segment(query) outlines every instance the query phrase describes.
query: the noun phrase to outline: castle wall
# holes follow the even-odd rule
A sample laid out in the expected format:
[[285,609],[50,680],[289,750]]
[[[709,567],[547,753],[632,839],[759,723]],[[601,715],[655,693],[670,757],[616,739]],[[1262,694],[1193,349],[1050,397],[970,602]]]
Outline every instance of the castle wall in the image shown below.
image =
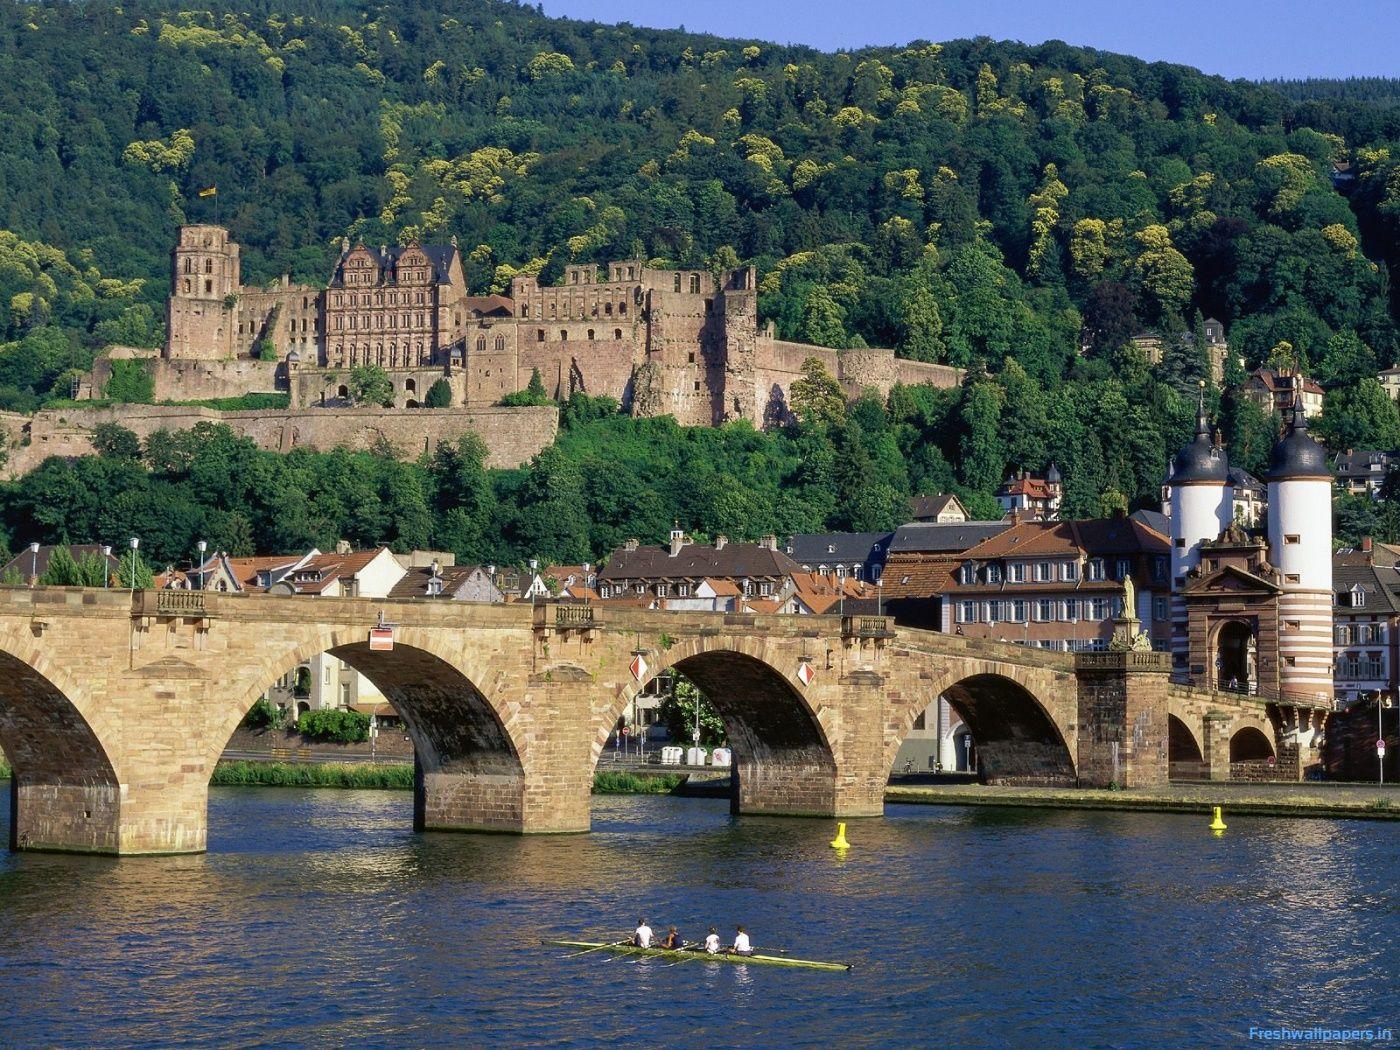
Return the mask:
[[[289,382],[292,409],[347,409],[353,407],[348,396],[349,371],[344,369],[310,368],[302,366],[292,370]],[[394,394],[394,409],[416,408],[423,402],[432,386],[440,379],[445,379],[452,390],[452,407],[464,407],[465,375],[459,370],[451,373],[440,367],[386,369]]]
[[145,353],[111,353],[95,361],[82,395],[100,398],[112,372],[111,360],[147,357],[146,367],[153,380],[153,401],[199,400],[236,397],[251,393],[273,393],[281,389],[276,379],[281,364],[248,359],[198,360],[158,358]]
[[236,329],[233,336],[235,353],[239,356],[254,357],[258,355],[258,345],[264,338],[271,341],[279,359],[296,349],[303,362],[316,363],[324,358],[321,326],[322,292],[312,286],[291,284],[284,276],[280,283],[270,288],[242,287],[238,294]]
[[[488,447],[487,466],[512,468],[526,462],[553,442],[558,426],[558,411],[552,407],[419,410],[385,409],[316,409],[263,412],[223,412],[199,407],[124,405],[103,408],[44,410],[28,421],[29,443],[13,449],[5,472],[12,477],[29,472],[50,456],[78,457],[93,454],[92,429],[103,423],[118,423],[144,440],[155,431],[185,431],[202,422],[221,423],[254,440],[261,449],[285,452],[299,446],[326,452],[339,446],[362,451],[388,442],[404,459],[413,459],[442,441],[452,441],[467,433],[476,433]],[[11,421],[0,417],[0,431]]]

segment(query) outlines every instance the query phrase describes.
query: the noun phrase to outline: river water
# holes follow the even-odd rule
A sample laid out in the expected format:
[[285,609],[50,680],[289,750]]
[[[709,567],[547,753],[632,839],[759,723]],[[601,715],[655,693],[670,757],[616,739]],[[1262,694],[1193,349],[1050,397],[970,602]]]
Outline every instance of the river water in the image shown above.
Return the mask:
[[[596,797],[592,834],[550,838],[412,833],[408,793],[214,788],[206,856],[115,859],[0,853],[0,1046],[485,1046],[595,1045],[625,1041],[664,1046],[1080,1046],[1215,1045],[1238,1041],[1253,1026],[1399,1027],[1400,823],[1233,818],[1223,838],[1208,833],[1204,816],[889,806],[885,820],[851,822],[846,857],[828,848],[832,822],[731,817],[720,800]],[[539,937],[621,938],[642,913],[655,925],[676,922],[687,936],[746,922],[758,943],[856,964],[850,974],[564,954],[536,947]]]

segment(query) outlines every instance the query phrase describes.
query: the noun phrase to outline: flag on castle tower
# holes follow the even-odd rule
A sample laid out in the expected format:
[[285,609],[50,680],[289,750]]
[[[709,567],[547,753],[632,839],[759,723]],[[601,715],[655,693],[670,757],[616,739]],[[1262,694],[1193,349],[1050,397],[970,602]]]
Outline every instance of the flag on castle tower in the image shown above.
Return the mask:
[[215,184],[199,191],[198,192],[198,197],[202,198],[214,196],[217,194],[217,185]]

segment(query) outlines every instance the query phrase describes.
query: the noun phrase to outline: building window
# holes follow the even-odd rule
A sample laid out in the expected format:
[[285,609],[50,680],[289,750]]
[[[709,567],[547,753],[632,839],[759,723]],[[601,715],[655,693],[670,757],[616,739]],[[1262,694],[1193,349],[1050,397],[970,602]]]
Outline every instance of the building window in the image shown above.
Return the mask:
[[1300,543],[1300,536],[1297,534],[1286,534],[1284,538],[1285,545],[1295,545]]
[[620,341],[623,337],[622,329],[618,328],[614,328],[613,335],[614,340]]
[[497,352],[504,351],[505,347],[505,341],[504,336],[499,334],[495,337],[494,344],[494,348]]
[[691,294],[698,294],[700,291],[700,278],[698,274],[691,274],[689,284]]
[[568,337],[568,334],[566,330],[560,330],[560,341],[567,341]]
[[591,341],[595,339],[595,330],[591,328],[587,330],[587,339]]
[[538,329],[536,333],[536,341],[541,343],[546,340],[546,334],[544,329]]
[[1008,566],[1009,582],[1016,583],[1020,583],[1025,582],[1025,567],[1024,563],[1012,563]]
[[1053,581],[1053,569],[1051,563],[1047,562],[1036,562],[1033,567],[1033,578],[1035,582],[1049,582]]
[[677,591],[680,597],[688,597],[690,592],[690,588],[688,584],[683,583],[678,585]]
[[682,289],[682,278],[680,273],[674,274],[673,291],[679,293]]
[[1300,575],[1295,573],[1285,574],[1285,582],[1295,584],[1300,582]]
[[1116,560],[1115,575],[1115,579],[1120,582],[1126,579],[1131,570],[1131,560],[1126,558],[1120,558]]
[[1106,620],[1111,614],[1111,604],[1108,599],[1100,598],[1092,599],[1092,618],[1096,620]]
[[1055,608],[1055,604],[1052,600],[1046,599],[1040,599],[1035,602],[1034,613],[1035,620],[1038,622],[1047,622],[1054,619]]
[[1068,561],[1061,564],[1061,579],[1064,581],[1077,581],[1079,577],[1079,566],[1077,562],[1072,561]]
[[971,623],[976,622],[976,603],[969,601],[961,601],[957,603],[957,623]]
[[1090,581],[1102,581],[1105,577],[1105,567],[1103,559],[1099,558],[1094,558],[1089,560],[1087,565],[1086,578]]
[[999,584],[1003,582],[1002,567],[998,564],[988,564],[986,571],[986,579],[989,584]]

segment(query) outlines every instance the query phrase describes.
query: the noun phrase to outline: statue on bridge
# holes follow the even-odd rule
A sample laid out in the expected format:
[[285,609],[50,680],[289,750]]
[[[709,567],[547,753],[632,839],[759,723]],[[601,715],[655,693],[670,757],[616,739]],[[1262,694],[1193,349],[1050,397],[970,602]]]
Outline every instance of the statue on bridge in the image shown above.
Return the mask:
[[1115,620],[1115,628],[1108,646],[1109,651],[1130,652],[1150,651],[1152,647],[1149,637],[1141,631],[1141,622],[1136,613],[1136,590],[1130,574],[1124,576],[1123,597],[1123,607],[1120,615]]

